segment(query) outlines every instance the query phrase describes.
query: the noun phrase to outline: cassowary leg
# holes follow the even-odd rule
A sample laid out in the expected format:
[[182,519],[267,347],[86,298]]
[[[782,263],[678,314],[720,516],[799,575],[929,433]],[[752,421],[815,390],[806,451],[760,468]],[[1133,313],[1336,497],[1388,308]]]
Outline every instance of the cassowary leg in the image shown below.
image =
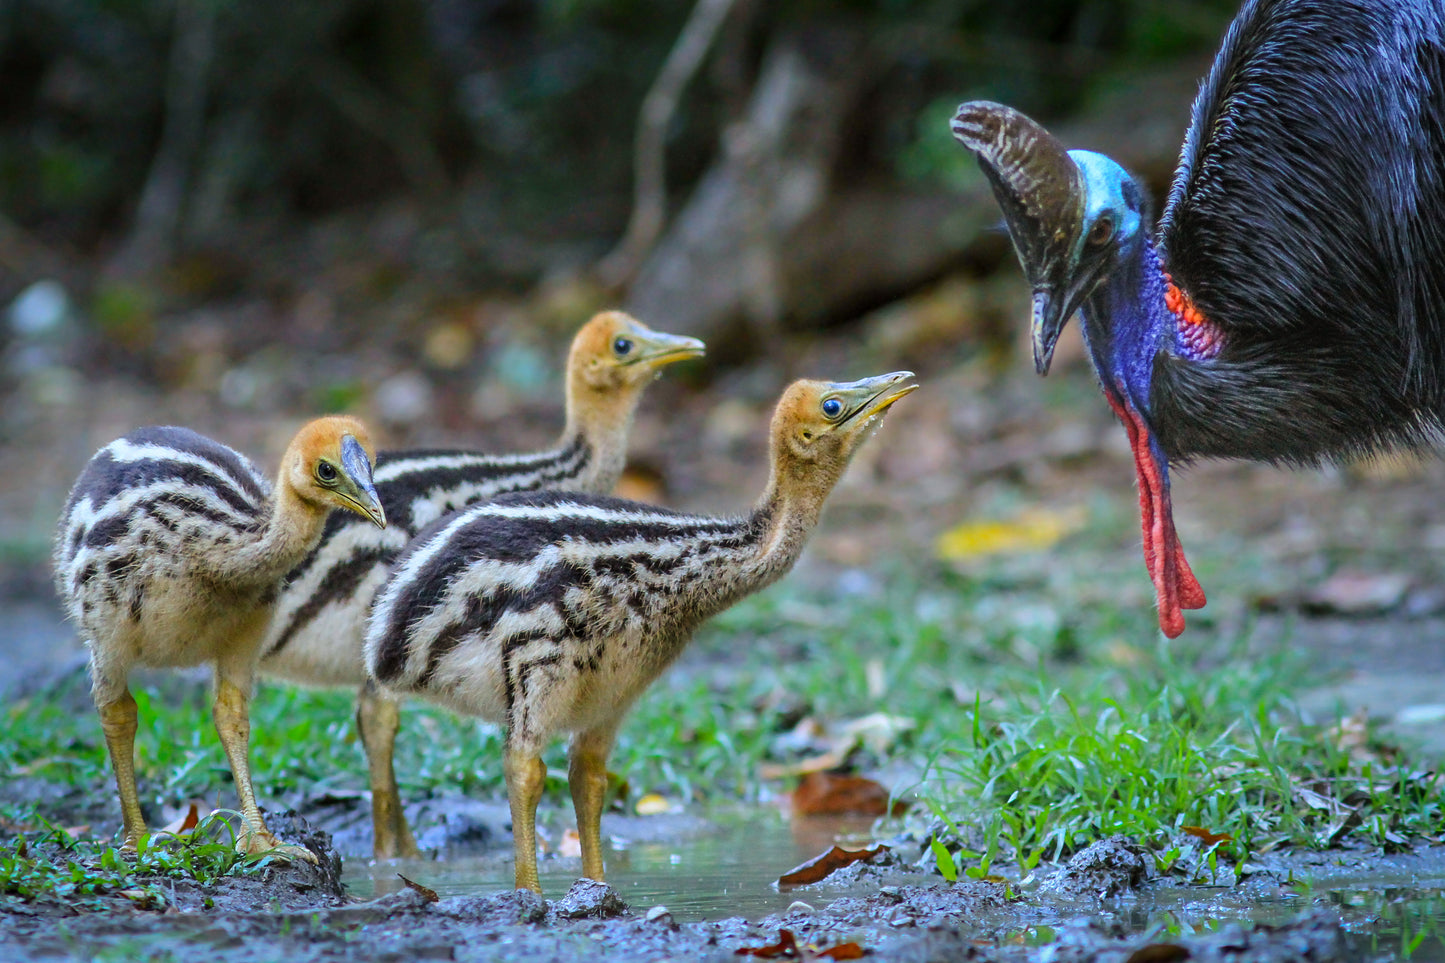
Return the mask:
[[537,752],[518,749],[509,745],[505,752],[504,769],[514,836],[515,889],[529,889],[539,894],[541,890],[537,867],[535,815],[545,784],[545,766]]
[[368,765],[372,798],[372,812],[374,836],[374,859],[419,858],[420,852],[405,817],[394,772],[393,756],[396,735],[400,724],[399,704],[376,689],[374,683],[367,681],[358,694],[356,718]]
[[136,852],[140,836],[147,831],[139,802],[133,759],[135,737],[137,730],[137,705],[132,695],[125,689],[119,699],[96,705],[98,710],[113,769],[122,809],[124,836],[122,851]]
[[244,824],[242,837],[237,841],[237,850],[253,854],[266,853],[285,859],[297,858],[316,863],[316,856],[303,847],[282,844],[266,827],[255,798],[250,775],[248,753],[250,731],[248,698],[244,690],[229,679],[218,675],[213,706],[213,716],[218,734],[227,755],[237,792]]
[[612,724],[576,734],[572,742],[569,755],[569,785],[574,805],[580,840],[583,876],[598,881],[604,880],[601,847],[600,820],[606,796],[607,784],[606,762],[615,738],[616,725]]

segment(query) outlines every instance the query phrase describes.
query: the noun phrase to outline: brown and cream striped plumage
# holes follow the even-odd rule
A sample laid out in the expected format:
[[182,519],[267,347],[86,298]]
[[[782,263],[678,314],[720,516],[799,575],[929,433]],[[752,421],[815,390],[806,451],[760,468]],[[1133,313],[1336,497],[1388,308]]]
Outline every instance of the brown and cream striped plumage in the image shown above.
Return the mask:
[[506,768],[516,842],[517,886],[538,889],[532,823],[543,776],[539,753],[554,733],[573,731],[571,782],[582,840],[584,874],[601,879],[599,820],[607,752],[623,715],[641,692],[674,660],[700,622],[782,576],[798,557],[829,494],[860,442],[870,434],[889,405],[913,389],[906,371],[848,384],[798,381],[785,392],[772,421],[770,482],[750,515],[734,519],[691,516],[608,497],[561,492],[508,495],[443,517],[413,539],[374,605],[366,646],[367,667],[380,684],[398,693],[420,695],[454,710],[504,723],[508,728]]
[[[622,312],[610,311],[597,314],[576,333],[569,353],[566,378],[567,424],[555,448],[537,454],[493,455],[462,451],[415,450],[380,453],[375,474],[376,486],[390,524],[383,532],[347,517],[333,515],[317,548],[285,578],[276,615],[266,636],[260,669],[262,673],[309,685],[364,685],[366,678],[362,653],[367,615],[392,563],[410,537],[447,512],[505,493],[563,488],[593,492],[611,491],[622,473],[633,417],[643,392],[666,364],[702,355],[702,341],[655,331]],[[419,854],[400,807],[391,756],[400,717],[398,707],[387,697],[363,687],[358,700],[358,721],[371,775],[375,856],[379,859]]]
[[142,428],[100,449],[78,477],[57,526],[53,564],[57,591],[89,646],[95,703],[101,711],[121,793],[127,845],[133,846],[143,829],[130,764],[136,708],[126,684],[134,665],[166,667],[214,663],[217,683],[217,724],[231,759],[251,835],[245,844],[262,849],[276,845],[260,821],[245,772],[246,703],[262,638],[284,575],[317,543],[328,511],[341,506],[384,525],[384,515],[373,490],[365,430],[352,418],[325,418],[302,428],[288,449],[274,488],[243,455],[183,427]]
[[615,487],[623,469],[632,420],[643,391],[665,364],[702,355],[703,342],[654,331],[621,312],[603,312],[586,323],[574,338],[567,369],[567,424],[556,447],[537,454],[503,455],[458,451],[383,451],[378,457],[374,479],[390,525],[380,532],[350,517],[333,516],[318,546],[285,578],[276,618],[267,635],[261,669],[266,674],[313,685],[359,685],[366,679],[361,652],[369,607],[397,554],[418,531],[448,512],[508,492],[560,489],[605,493]]

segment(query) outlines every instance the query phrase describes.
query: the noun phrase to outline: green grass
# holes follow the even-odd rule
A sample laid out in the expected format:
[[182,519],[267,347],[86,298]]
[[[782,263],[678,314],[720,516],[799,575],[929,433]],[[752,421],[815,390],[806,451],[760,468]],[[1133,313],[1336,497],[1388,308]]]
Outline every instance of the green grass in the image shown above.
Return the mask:
[[256,873],[270,861],[266,856],[249,856],[236,851],[233,822],[240,818],[237,812],[214,812],[203,819],[192,831],[171,836],[143,835],[135,853],[123,853],[113,846],[77,838],[66,830],[48,823],[43,831],[19,832],[0,851],[0,895],[14,895],[26,900],[53,899],[81,908],[93,908],[103,905],[103,896],[119,896],[151,909],[167,905],[160,879],[188,879],[204,884],[224,876]]
[[[1345,749],[1323,729],[1301,725],[1291,699],[1310,678],[1310,667],[1280,639],[1266,653],[1248,648],[1249,620],[1226,601],[1267,580],[1257,559],[1239,552],[1200,575],[1217,599],[1179,641],[1159,639],[1135,550],[1118,550],[1133,521],[1104,505],[1091,507],[1092,526],[1051,553],[987,559],[957,571],[931,562],[881,568],[838,587],[809,589],[787,582],[722,614],[700,632],[691,654],[645,694],[624,727],[609,766],[638,794],[655,791],[679,801],[753,800],[790,790],[788,782],[760,778],[759,767],[808,754],[779,741],[803,717],[829,726],[882,712],[894,722],[891,737],[852,749],[851,764],[919,774],[911,793],[942,817],[938,844],[959,871],[985,872],[994,859],[1013,859],[1026,868],[1118,831],[1150,842],[1164,869],[1178,860],[1184,825],[1230,834],[1219,853],[1237,858],[1278,845],[1326,846],[1350,837],[1390,848],[1445,832],[1439,783],[1377,745]],[[260,793],[275,798],[366,788],[365,768],[354,731],[351,696],[266,685],[253,703],[253,772]],[[141,692],[137,763],[143,798],[171,803],[195,796],[232,806],[230,779],[200,688],[184,699],[160,699]],[[3,709],[0,770],[83,786],[114,799],[111,779],[96,717],[62,708],[70,700],[48,692]],[[407,797],[451,789],[479,795],[501,795],[501,731],[415,704],[405,711],[396,767]],[[565,800],[565,747],[560,740],[546,754],[553,802]],[[1317,804],[1330,796],[1350,808],[1331,813]]]

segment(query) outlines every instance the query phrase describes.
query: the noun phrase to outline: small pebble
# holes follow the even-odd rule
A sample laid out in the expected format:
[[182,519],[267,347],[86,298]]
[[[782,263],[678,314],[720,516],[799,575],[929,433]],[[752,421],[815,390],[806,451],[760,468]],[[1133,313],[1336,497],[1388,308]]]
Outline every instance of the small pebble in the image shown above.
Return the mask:
[[646,922],[671,922],[672,918],[669,909],[664,905],[656,905],[648,910],[645,915]]
[[784,915],[789,916],[795,914],[813,914],[816,912],[813,906],[804,902],[799,900],[794,900],[787,908]]

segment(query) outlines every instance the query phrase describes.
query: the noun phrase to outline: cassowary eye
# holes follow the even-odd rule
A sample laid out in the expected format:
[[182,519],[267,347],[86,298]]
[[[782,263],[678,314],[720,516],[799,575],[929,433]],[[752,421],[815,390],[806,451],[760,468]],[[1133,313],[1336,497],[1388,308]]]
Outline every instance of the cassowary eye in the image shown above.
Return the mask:
[[1104,216],[1094,222],[1089,231],[1087,242],[1090,246],[1098,247],[1107,243],[1113,237],[1115,229],[1113,217]]
[[629,339],[623,337],[619,337],[614,340],[612,347],[615,355],[619,357],[624,357],[629,354],[633,347],[633,342]]
[[828,398],[821,404],[821,409],[826,418],[835,419],[842,413],[843,405],[839,399],[835,398]]
[[337,470],[334,465],[326,461],[322,461],[318,463],[315,471],[317,479],[322,483],[328,485],[335,483],[339,477]]

